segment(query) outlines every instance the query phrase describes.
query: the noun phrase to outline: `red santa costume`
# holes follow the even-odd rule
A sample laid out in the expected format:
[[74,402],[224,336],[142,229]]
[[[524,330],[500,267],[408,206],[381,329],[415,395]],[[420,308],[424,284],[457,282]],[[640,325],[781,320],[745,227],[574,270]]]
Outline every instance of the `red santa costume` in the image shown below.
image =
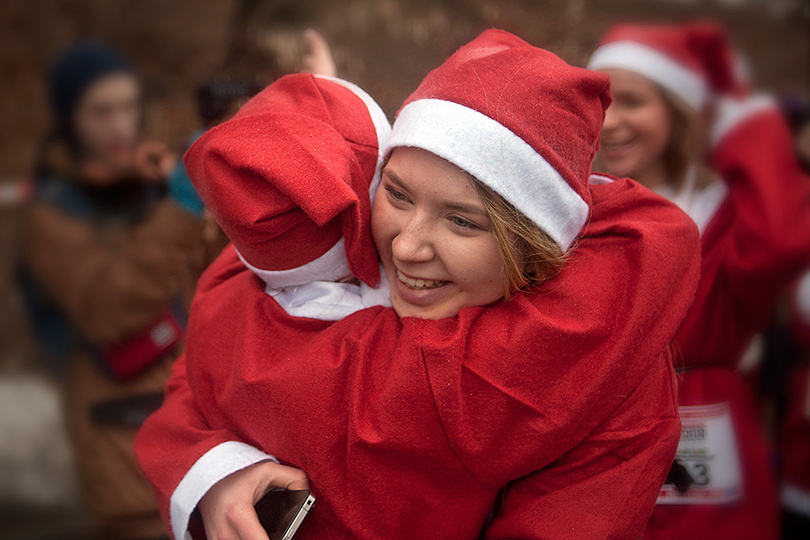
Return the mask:
[[[674,376],[666,349],[691,301],[699,272],[698,233],[692,222],[675,206],[631,181],[589,175],[608,95],[607,77],[571,66],[507,33],[490,30],[460,50],[427,77],[402,108],[384,153],[397,146],[421,147],[451,161],[494,189],[547,231],[565,251],[577,242],[560,274],[542,286],[488,306],[465,307],[454,317],[438,320],[401,318],[383,305],[357,310],[342,318],[294,315],[239,257],[253,267],[290,273],[309,264],[330,242],[307,254],[294,249],[338,218],[350,270],[369,286],[377,280],[378,261],[367,257],[370,238],[364,183],[348,181],[340,136],[323,143],[320,135],[339,125],[299,128],[302,110],[277,118],[270,96],[284,84],[296,97],[312,83],[323,93],[326,82],[295,75],[271,86],[247,105],[251,110],[200,139],[186,157],[192,177],[234,243],[203,276],[192,310],[186,355],[176,363],[164,407],[147,421],[137,441],[137,451],[176,538],[182,538],[196,503],[213,483],[236,470],[262,460],[276,459],[307,471],[318,500],[296,537],[346,539],[478,538],[498,493],[505,492],[503,507],[483,531],[486,538],[638,539],[673,457],[679,433]],[[332,205],[332,195],[354,190],[353,205]],[[297,213],[302,235],[288,234],[286,213]],[[281,263],[267,245],[284,250]],[[340,208],[338,215],[319,211],[324,206]],[[355,222],[355,209],[366,215]],[[370,124],[354,113],[353,121]]]
[[661,193],[677,203],[695,220],[702,234],[702,271],[697,296],[675,338],[680,352],[675,362],[683,376],[679,386],[680,414],[684,425],[677,461],[687,468],[694,482],[683,495],[672,485],[664,485],[645,537],[652,539],[774,539],[778,537],[777,500],[766,447],[751,392],[735,369],[753,336],[766,326],[778,293],[795,277],[810,256],[810,213],[807,206],[810,187],[793,154],[788,128],[770,99],[750,95],[745,88],[727,38],[722,29],[705,22],[676,27],[621,25],[609,31],[589,62],[590,69],[618,68],[638,73],[652,80],[698,112],[713,106],[716,119],[711,135],[710,163],[723,180],[696,191],[693,173],[679,192],[666,187]]

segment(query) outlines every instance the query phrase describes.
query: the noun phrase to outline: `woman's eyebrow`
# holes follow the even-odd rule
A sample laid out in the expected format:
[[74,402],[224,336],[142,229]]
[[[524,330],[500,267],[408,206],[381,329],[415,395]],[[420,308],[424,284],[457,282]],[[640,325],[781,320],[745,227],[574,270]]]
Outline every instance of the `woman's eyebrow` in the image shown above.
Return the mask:
[[407,186],[403,180],[395,173],[386,167],[382,172],[384,175],[388,177],[391,182],[397,185],[402,189],[407,190]]
[[472,204],[467,204],[456,202],[447,202],[443,205],[449,209],[456,210],[462,212],[471,214],[475,214],[483,216],[488,216],[488,214],[484,208],[478,205]]

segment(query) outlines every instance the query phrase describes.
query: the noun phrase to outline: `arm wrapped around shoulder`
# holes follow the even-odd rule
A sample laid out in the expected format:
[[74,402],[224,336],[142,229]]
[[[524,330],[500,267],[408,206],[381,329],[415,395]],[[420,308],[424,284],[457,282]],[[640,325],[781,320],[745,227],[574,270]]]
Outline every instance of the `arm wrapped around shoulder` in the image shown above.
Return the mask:
[[[622,454],[632,464],[635,452],[648,452],[647,444],[634,444],[633,429],[641,438],[646,425],[659,431],[661,447],[653,453],[657,457],[634,482],[653,484],[662,483],[677,445],[677,402],[668,347],[692,300],[698,281],[700,261],[698,231],[689,218],[673,205],[630,180],[618,180],[612,183],[590,187],[595,201],[590,222],[561,274],[538,289],[492,307],[463,310],[457,319],[412,322],[420,326],[420,347],[442,422],[457,456],[480,482],[496,489],[516,479],[551,466],[607,425],[613,424],[618,413],[634,420],[618,430],[631,430],[621,437],[603,438],[600,452]],[[572,473],[571,482],[590,476],[587,467]],[[627,487],[607,483],[617,497]],[[645,499],[651,511],[655,496]]]

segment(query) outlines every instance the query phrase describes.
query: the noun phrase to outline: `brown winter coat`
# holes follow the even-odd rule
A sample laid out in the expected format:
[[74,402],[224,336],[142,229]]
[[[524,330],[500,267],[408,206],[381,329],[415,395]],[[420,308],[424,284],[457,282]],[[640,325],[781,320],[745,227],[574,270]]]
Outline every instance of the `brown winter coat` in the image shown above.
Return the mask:
[[[134,225],[98,225],[68,214],[46,202],[34,202],[28,210],[24,232],[23,252],[24,263],[36,282],[65,314],[75,329],[93,346],[104,347],[137,335],[171,307],[178,297],[189,304],[197,278],[222,244],[206,238],[204,221],[191,215],[168,199],[163,199],[155,205],[141,221]],[[87,347],[77,346],[70,358],[66,390],[68,421],[82,483],[90,510],[105,529],[104,535],[113,538],[152,538],[166,535],[151,491],[137,466],[133,449],[136,428],[99,425],[90,419],[90,408],[99,403],[118,398],[161,392],[167,380],[171,363],[179,353],[180,346],[142,374],[125,382],[117,381],[107,373]]]

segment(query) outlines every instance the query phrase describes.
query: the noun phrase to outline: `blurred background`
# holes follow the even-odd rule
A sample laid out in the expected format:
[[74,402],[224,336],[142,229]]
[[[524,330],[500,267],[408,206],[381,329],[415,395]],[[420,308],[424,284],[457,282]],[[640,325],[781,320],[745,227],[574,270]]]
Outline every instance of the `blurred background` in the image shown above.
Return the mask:
[[78,40],[94,39],[114,46],[132,61],[144,87],[144,136],[165,143],[173,152],[182,153],[191,135],[204,125],[199,113],[199,86],[211,81],[252,80],[263,86],[283,74],[300,70],[305,47],[300,34],[309,27],[319,30],[330,44],[339,75],[360,85],[376,98],[390,117],[425,74],[484,28],[498,27],[515,33],[531,43],[552,50],[571,63],[583,66],[602,33],[616,21],[678,21],[700,16],[723,22],[748,58],[755,83],[781,96],[810,96],[810,0],[90,0],[3,0],[0,4],[0,539],[92,538],[96,534],[81,498],[63,417],[60,383],[43,359],[25,312],[23,296],[16,285],[21,223],[21,203],[26,197],[35,159],[51,123],[46,84],[47,70],[59,52]]

